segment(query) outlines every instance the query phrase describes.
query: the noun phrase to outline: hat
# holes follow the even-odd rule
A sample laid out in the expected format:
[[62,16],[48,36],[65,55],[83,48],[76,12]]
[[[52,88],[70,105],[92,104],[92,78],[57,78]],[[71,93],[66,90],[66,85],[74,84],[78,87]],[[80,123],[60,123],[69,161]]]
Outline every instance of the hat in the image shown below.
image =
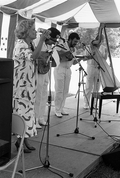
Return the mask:
[[60,35],[60,31],[53,27],[52,27],[47,30],[51,31],[50,36],[52,39],[53,40],[57,39]]

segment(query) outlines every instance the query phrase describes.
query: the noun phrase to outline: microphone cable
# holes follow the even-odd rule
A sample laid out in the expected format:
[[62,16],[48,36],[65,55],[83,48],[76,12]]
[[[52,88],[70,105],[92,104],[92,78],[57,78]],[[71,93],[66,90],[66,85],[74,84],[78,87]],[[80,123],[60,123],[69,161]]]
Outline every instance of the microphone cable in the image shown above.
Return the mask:
[[[44,127],[43,130],[43,132],[41,140],[39,147],[39,159],[43,166],[44,168],[45,165],[45,163],[42,159],[42,155],[41,157],[42,153],[42,149],[43,141],[45,134],[46,129],[48,125],[47,126],[48,123],[48,118],[46,123],[47,123]],[[63,176],[56,172],[50,169],[48,165],[47,169],[51,172],[57,175],[62,178],[65,178]]]

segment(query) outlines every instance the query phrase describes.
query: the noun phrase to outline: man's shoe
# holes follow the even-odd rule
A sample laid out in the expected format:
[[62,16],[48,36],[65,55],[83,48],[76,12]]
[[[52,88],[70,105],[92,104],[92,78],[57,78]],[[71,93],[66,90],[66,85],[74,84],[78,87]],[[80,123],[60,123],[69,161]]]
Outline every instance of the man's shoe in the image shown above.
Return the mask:
[[61,112],[62,115],[66,115],[66,116],[70,114],[64,111]]
[[60,113],[55,113],[55,116],[59,117],[57,118],[62,118],[62,114]]
[[85,106],[83,107],[85,110],[89,110],[90,109],[89,106]]
[[37,129],[42,129],[42,128],[37,121],[36,126]]
[[97,109],[98,111],[98,108],[94,107],[92,108],[96,110]]
[[38,120],[38,118],[36,118],[36,128],[38,129],[42,129],[42,128],[39,123]]
[[43,125],[43,126],[47,125],[46,120],[45,122],[44,118],[40,118],[38,121],[39,125]]

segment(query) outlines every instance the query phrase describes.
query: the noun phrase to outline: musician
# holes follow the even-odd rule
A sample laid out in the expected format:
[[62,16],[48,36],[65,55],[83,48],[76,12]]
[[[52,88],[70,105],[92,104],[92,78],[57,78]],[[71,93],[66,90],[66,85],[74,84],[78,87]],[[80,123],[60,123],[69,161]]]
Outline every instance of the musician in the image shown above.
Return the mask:
[[[87,50],[88,48],[87,54],[89,50],[90,54],[91,52],[91,56],[88,54],[89,58],[85,58],[87,59],[87,72],[86,81],[84,97],[84,109],[88,109],[90,108],[89,106],[91,94],[92,90],[94,92],[98,92],[100,88],[100,74],[99,67],[95,60],[94,61],[95,58],[95,54],[94,45],[98,50],[99,48],[100,54],[101,52],[101,57],[105,59],[106,61],[107,57],[107,51],[106,47],[102,45],[104,41],[104,36],[102,34],[103,25],[101,25],[99,29],[99,32],[96,38],[91,42],[90,46],[87,47]],[[94,59],[92,59],[92,55],[94,58]]]
[[[25,121],[27,129],[26,130],[24,142],[24,152],[26,153],[30,153],[35,150],[35,147],[31,146],[28,142],[28,138],[37,135],[36,124],[35,120],[34,107],[35,97],[36,83],[35,66],[36,58],[38,58],[43,43],[47,36],[48,37],[49,37],[49,33],[47,31],[43,34],[42,35],[40,40],[35,49],[32,41],[36,38],[35,21],[34,19],[27,19],[19,22],[17,26],[16,25],[15,34],[16,40],[13,52],[14,68],[13,92],[13,112],[17,113],[18,115],[22,116]],[[15,144],[17,151],[20,145],[21,140],[20,136]]]
[[[37,71],[38,72],[37,75],[38,76],[37,83],[36,97],[35,102],[35,114],[37,122],[37,128],[41,128],[41,125],[46,125],[46,122],[44,118],[45,111],[46,107],[48,92],[49,73],[49,65],[48,65],[48,69],[47,66],[49,63],[49,61],[47,61],[46,65],[45,65],[46,67],[42,69],[42,68]],[[45,40],[45,42],[44,42],[41,50],[42,52],[41,57],[40,55],[41,60],[39,60],[39,62],[43,60],[43,62],[46,62],[45,60],[49,58],[50,53],[48,52],[52,52],[52,45],[55,45],[56,41],[57,43],[57,39],[60,35],[60,31],[53,27],[52,27],[48,29],[50,32],[50,38]],[[41,62],[40,66],[42,67],[43,66]],[[44,71],[47,69],[47,72],[46,70],[44,74]],[[39,41],[38,38],[37,40]]]
[[67,113],[63,110],[65,103],[66,98],[69,90],[69,86],[71,78],[71,69],[70,69],[72,65],[77,63],[75,58],[74,57],[76,54],[76,48],[75,48],[78,43],[80,39],[79,35],[76,33],[74,32],[69,35],[68,40],[64,45],[67,50],[65,51],[62,50],[58,51],[58,52],[60,59],[60,63],[57,67],[56,66],[54,70],[55,88],[55,96],[54,100],[55,104],[55,115],[59,118],[60,118],[64,115],[68,115],[68,113]]

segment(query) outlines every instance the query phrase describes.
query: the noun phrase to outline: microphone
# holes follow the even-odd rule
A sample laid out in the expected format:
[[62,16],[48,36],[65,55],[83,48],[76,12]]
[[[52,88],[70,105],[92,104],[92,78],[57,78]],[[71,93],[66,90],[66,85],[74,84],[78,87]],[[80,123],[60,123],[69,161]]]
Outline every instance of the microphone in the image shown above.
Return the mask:
[[85,74],[85,76],[88,75],[87,73],[83,68],[83,70]]
[[86,71],[84,69],[80,63],[79,62],[80,70],[81,68],[84,72],[85,76],[88,75]]

